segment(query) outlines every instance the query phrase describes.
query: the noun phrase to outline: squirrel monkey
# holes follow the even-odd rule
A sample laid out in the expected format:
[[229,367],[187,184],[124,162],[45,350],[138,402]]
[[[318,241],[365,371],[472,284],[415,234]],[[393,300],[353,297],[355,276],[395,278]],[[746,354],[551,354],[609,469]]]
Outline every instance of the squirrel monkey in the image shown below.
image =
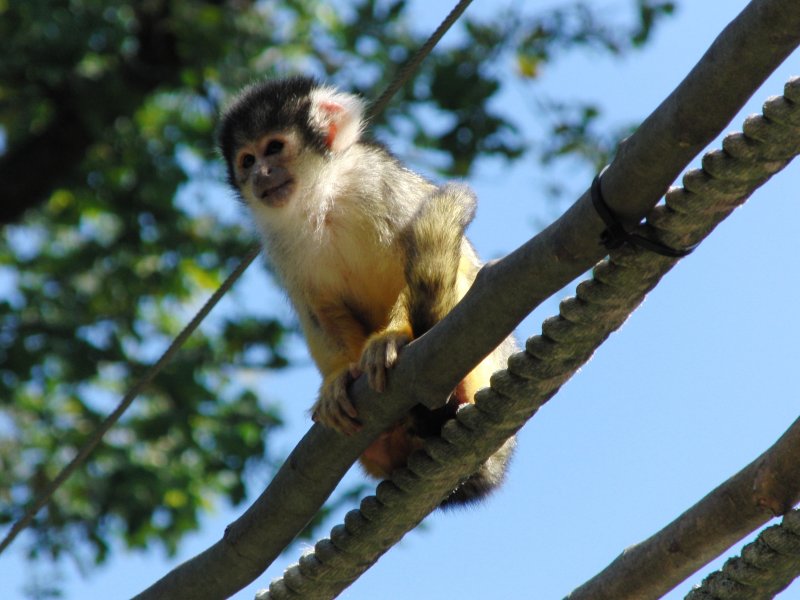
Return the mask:
[[[311,409],[313,420],[348,435],[360,430],[357,410],[348,398],[347,388],[354,378],[365,373],[372,388],[382,392],[401,347],[430,328],[452,309],[473,283],[481,263],[463,233],[475,213],[476,198],[468,187],[456,184],[437,186],[405,167],[380,144],[362,139],[364,104],[360,98],[320,84],[310,78],[296,77],[253,84],[242,91],[222,114],[218,137],[230,185],[251,211],[261,233],[268,260],[295,309],[312,356],[324,378],[318,399]],[[424,438],[439,434],[443,422],[454,415],[459,405],[472,401],[477,390],[488,385],[490,374],[503,367],[515,346],[510,337],[478,365],[454,390],[445,406],[433,411],[419,405],[374,441],[359,459],[372,476],[384,477],[405,464],[409,454],[423,445]],[[513,437],[444,501],[442,505],[466,503],[486,495],[501,483],[514,445]]]

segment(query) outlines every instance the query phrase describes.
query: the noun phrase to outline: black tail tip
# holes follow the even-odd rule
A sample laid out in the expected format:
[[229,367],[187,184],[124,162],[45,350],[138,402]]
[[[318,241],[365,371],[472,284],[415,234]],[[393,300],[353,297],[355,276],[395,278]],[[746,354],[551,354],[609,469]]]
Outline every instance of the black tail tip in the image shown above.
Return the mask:
[[483,501],[501,486],[504,480],[516,443],[515,437],[511,437],[491,456],[481,466],[478,471],[459,484],[440,504],[440,508],[447,510],[458,507],[465,507]]

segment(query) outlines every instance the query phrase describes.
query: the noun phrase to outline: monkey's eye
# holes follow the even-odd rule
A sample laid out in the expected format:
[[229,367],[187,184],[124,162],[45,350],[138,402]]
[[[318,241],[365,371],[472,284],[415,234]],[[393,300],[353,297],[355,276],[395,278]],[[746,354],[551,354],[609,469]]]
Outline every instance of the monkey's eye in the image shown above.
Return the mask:
[[242,169],[248,169],[254,165],[255,161],[255,157],[251,154],[246,154],[242,156],[240,162]]
[[277,140],[271,140],[267,145],[265,151],[266,156],[275,154],[279,154],[283,149],[285,144],[281,141]]

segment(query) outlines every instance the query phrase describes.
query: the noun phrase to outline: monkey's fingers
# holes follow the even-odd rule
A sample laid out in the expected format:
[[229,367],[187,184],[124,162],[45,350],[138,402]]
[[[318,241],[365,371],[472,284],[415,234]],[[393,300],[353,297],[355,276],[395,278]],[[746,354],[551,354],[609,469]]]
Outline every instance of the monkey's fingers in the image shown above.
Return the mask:
[[347,435],[352,435],[361,429],[362,425],[358,419],[358,413],[347,393],[347,386],[352,380],[349,368],[338,374],[326,379],[320,391],[320,396],[312,409],[312,416],[313,420]]
[[352,435],[358,432],[362,428],[362,424],[356,419],[349,416],[342,410],[342,406],[334,403],[321,403],[312,411],[312,419],[317,422],[340,433],[347,435]]
[[396,363],[399,356],[399,352],[402,347],[409,343],[410,337],[406,332],[398,331],[386,331],[373,336],[367,341],[358,366],[360,370],[367,374],[369,386],[376,391],[381,392],[385,390],[387,384],[388,372]]

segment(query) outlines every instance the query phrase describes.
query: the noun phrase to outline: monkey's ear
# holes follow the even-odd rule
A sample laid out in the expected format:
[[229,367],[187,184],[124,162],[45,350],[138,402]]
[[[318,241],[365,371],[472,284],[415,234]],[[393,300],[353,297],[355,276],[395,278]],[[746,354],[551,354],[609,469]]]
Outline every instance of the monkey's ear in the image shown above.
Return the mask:
[[358,141],[364,126],[363,118],[364,104],[360,98],[352,94],[344,93],[328,87],[322,87],[314,90],[311,94],[311,101],[310,118],[312,125],[321,131],[327,147],[333,152],[342,152]]

